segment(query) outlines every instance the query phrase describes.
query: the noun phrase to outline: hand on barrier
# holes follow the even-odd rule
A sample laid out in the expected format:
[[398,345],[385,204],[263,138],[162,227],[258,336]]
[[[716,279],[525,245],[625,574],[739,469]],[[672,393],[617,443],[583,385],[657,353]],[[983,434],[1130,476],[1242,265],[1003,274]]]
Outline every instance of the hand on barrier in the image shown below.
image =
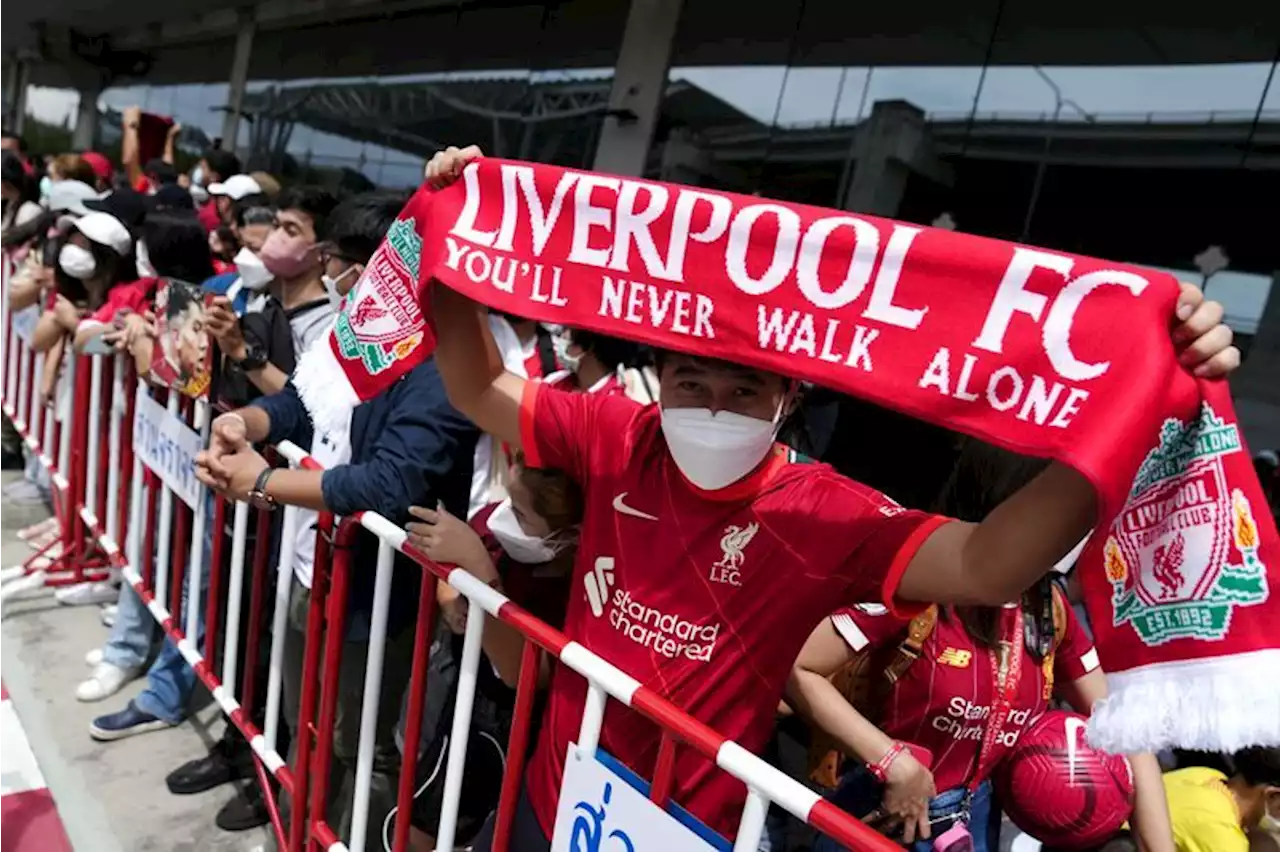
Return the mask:
[[427,164],[424,176],[426,183],[435,189],[442,189],[454,183],[461,175],[462,170],[470,161],[484,156],[479,146],[471,145],[461,149],[451,146],[435,154]]
[[259,475],[270,466],[265,458],[247,444],[236,453],[224,454],[215,461],[211,459],[210,451],[204,451],[196,457],[196,477],[206,485],[237,501],[247,501],[257,482]]
[[69,332],[74,333],[80,321],[80,312],[71,301],[59,293],[55,298],[53,310],[54,316],[58,323]]
[[223,296],[216,296],[205,310],[206,330],[214,337],[223,353],[233,361],[243,360],[247,354],[247,347],[241,329],[239,320],[232,307],[230,300]]
[[435,510],[414,506],[408,510],[413,517],[420,519],[422,523],[410,522],[406,527],[410,544],[437,563],[462,567],[483,581],[490,582],[499,576],[479,535],[464,521],[452,515],[441,505]]
[[210,444],[208,449],[198,454],[196,460],[196,473],[201,482],[219,491],[225,491],[230,483],[231,471],[225,461],[229,457],[247,451],[252,452],[246,433],[246,427],[243,417],[233,412],[221,415],[212,422],[210,433]]

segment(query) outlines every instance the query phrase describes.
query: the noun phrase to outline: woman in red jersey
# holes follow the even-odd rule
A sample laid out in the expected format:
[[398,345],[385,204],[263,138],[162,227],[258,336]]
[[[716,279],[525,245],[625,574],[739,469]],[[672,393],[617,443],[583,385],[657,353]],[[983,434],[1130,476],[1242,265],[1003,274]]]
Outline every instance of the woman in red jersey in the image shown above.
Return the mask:
[[[995,852],[999,847],[1000,813],[988,780],[993,768],[1056,695],[1085,715],[1107,689],[1096,651],[1056,582],[1045,577],[1012,605],[936,607],[913,619],[899,616],[878,605],[862,604],[839,610],[813,630],[797,662],[786,692],[794,708],[832,738],[841,751],[865,763],[848,763],[832,800],[859,817],[875,812],[884,815],[887,830],[918,852],[933,849],[932,840],[959,822],[966,824],[976,852]],[[950,516],[976,522],[1043,470],[1046,462],[1018,457],[975,440],[968,440],[943,494],[940,509]],[[1175,852],[1158,763],[1151,754],[1131,755],[1137,793],[1134,826],[1146,852]],[[850,700],[853,678],[843,693],[829,677],[870,653],[858,711]],[[931,768],[917,760],[905,743],[928,750]],[[832,852],[841,848],[829,838],[820,838],[814,852]]]
[[[482,430],[523,451],[531,466],[562,469],[582,487],[585,509],[563,633],[743,748],[758,752],[770,736],[779,699],[809,631],[839,606],[878,599],[891,610],[908,600],[995,604],[1017,597],[1076,544],[1096,520],[1096,495],[1085,477],[1054,463],[979,525],[903,508],[824,465],[803,462],[774,441],[780,424],[797,406],[798,382],[766,371],[672,352],[660,353],[658,405],[642,406],[618,395],[569,393],[505,372],[482,306],[445,286],[431,288],[437,343],[434,357],[452,403]],[[549,848],[569,743],[578,738],[587,696],[585,679],[563,665],[556,665],[537,743],[517,806],[512,847],[523,851]],[[716,832],[734,835],[745,796],[744,785],[691,748],[676,756],[672,797]],[[1187,364],[1210,376],[1239,361],[1220,309],[1194,288],[1183,290],[1174,339]],[[660,729],[641,714],[613,701],[603,716],[599,748],[642,775],[651,775],[659,752]],[[440,152],[428,166],[429,185],[453,183],[479,150]],[[213,479],[223,475],[221,456],[235,449],[216,436],[202,462]],[[489,849],[483,830],[473,849]]]

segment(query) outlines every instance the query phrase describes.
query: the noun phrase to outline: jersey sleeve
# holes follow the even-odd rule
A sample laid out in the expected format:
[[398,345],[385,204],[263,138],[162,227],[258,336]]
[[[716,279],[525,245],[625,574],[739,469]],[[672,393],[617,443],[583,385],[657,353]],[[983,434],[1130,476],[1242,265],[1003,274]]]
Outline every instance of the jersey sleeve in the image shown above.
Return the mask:
[[854,652],[859,652],[869,647],[879,647],[898,637],[910,622],[910,618],[905,618],[893,613],[886,607],[877,603],[862,603],[843,608],[832,614],[831,618],[832,626]]
[[594,473],[601,473],[610,462],[624,463],[628,453],[619,452],[619,442],[625,441],[633,420],[641,408],[635,403],[622,397],[561,391],[540,382],[528,381],[525,386],[520,413],[520,436],[525,457],[530,466],[563,470],[584,486]]
[[872,491],[863,496],[862,517],[855,522],[866,530],[845,561],[844,571],[853,581],[844,600],[847,605],[876,602],[882,604],[891,614],[908,620],[927,604],[907,604],[897,599],[897,590],[905,570],[919,548],[937,528],[951,519],[924,512],[904,509],[885,496]]
[[1079,621],[1072,607],[1064,606],[1065,630],[1062,638],[1059,642],[1054,655],[1054,677],[1056,683],[1069,683],[1099,668],[1099,658],[1095,647]]

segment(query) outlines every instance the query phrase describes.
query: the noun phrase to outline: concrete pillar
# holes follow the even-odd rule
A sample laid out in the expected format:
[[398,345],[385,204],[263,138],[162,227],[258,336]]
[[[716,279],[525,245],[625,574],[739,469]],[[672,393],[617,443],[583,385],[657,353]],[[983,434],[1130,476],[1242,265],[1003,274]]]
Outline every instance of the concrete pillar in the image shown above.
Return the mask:
[[915,171],[943,184],[951,184],[952,171],[934,155],[923,111],[904,101],[882,101],[874,104],[870,115],[858,130],[854,146],[855,168],[843,204],[843,209],[891,218],[898,213],[909,175]]
[[5,83],[8,111],[5,116],[5,124],[12,132],[22,134],[25,123],[28,87],[30,76],[30,66],[27,60],[15,59],[8,64]]
[[229,83],[227,111],[224,117],[222,132],[223,148],[232,152],[236,152],[238,129],[249,68],[256,25],[252,19],[243,19],[237,32]]
[[102,88],[101,84],[91,84],[79,89],[79,102],[72,140],[72,148],[77,151],[90,150],[94,149],[98,126],[99,115],[98,110],[98,101]]
[[609,103],[609,112],[603,120],[594,162],[596,170],[637,177],[643,173],[664,97],[673,41],[684,0],[632,0],[616,66]]

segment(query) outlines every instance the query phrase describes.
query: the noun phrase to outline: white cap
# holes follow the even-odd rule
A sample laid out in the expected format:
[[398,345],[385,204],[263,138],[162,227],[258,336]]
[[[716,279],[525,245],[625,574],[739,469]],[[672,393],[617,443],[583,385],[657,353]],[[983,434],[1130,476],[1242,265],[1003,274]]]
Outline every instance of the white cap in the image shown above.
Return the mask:
[[128,229],[112,215],[100,212],[90,212],[75,221],[73,226],[92,241],[110,248],[122,257],[127,255],[133,246],[134,240]]
[[262,188],[255,179],[248,175],[238,174],[231,177],[220,183],[215,183],[208,186],[207,191],[210,196],[227,195],[234,200],[239,200],[250,195],[263,193]]
[[62,180],[53,183],[49,197],[49,210],[56,212],[68,212],[81,216],[86,214],[90,211],[85,207],[84,202],[89,199],[98,200],[101,196],[89,185],[79,180]]

